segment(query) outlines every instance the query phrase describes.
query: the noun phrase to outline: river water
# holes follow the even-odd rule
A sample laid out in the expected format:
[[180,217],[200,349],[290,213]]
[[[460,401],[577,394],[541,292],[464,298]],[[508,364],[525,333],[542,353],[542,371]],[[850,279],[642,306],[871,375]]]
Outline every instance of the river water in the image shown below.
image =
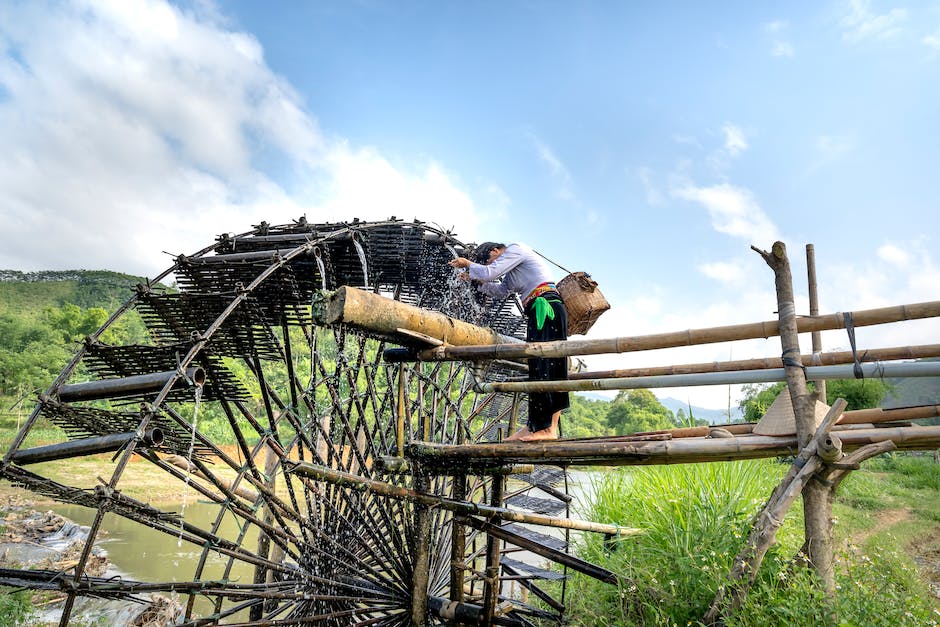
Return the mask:
[[[98,540],[99,547],[105,550],[113,565],[107,576],[119,575],[127,579],[151,582],[192,581],[202,552],[201,547],[185,542],[180,542],[178,538],[123,518],[109,512],[103,521]],[[569,492],[574,498],[571,504],[572,517],[580,517],[593,488],[592,479],[598,477],[596,472],[569,469]],[[218,515],[220,505],[204,502],[188,502],[185,508],[185,521],[204,529],[210,529]],[[52,507],[55,512],[81,525],[91,525],[96,511],[79,506],[60,504]],[[206,580],[222,578],[228,559],[211,552],[201,579]],[[254,567],[236,560],[227,579],[247,583],[253,580]],[[222,524],[219,535],[229,539],[237,537],[238,529],[235,521],[230,515]],[[536,565],[543,565],[546,560],[533,554],[515,553],[512,558]],[[558,537],[564,537],[564,530],[544,527],[534,527],[541,533]],[[242,546],[255,548],[257,535],[256,531],[242,542]],[[211,608],[206,600],[197,600],[197,613],[209,612]],[[539,491],[533,489],[532,496],[539,495]]]

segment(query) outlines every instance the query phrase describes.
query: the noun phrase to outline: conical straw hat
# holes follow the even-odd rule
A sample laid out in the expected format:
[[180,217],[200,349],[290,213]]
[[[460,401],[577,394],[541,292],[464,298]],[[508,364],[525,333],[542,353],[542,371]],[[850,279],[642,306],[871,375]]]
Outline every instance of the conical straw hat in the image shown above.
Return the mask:
[[[784,388],[761,419],[753,429],[753,434],[772,436],[794,435],[796,431],[794,414],[788,389]],[[817,400],[814,407],[815,428],[819,426],[829,409],[827,405]]]

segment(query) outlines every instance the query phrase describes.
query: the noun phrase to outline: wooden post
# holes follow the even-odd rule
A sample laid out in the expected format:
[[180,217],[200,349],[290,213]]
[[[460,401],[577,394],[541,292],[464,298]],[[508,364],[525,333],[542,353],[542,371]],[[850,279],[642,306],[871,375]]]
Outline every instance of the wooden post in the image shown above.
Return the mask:
[[[412,627],[422,627],[427,624],[430,556],[430,516],[428,506],[417,501],[414,505],[415,519],[414,558],[414,567],[412,593],[411,623]],[[429,485],[428,474],[419,468],[414,477],[415,487],[417,491],[426,492]]]
[[[491,534],[487,534],[486,565],[485,571],[484,588],[483,617],[487,624],[492,624],[498,602],[500,582],[500,539]],[[500,476],[494,476],[491,485],[490,503],[492,507],[501,507],[504,493],[504,478]],[[498,524],[498,520],[490,519],[490,524]]]
[[[452,526],[452,539],[450,585],[450,600],[456,602],[462,602],[464,598],[464,578],[463,561],[466,550],[466,526],[454,516]],[[467,495],[467,479],[465,474],[459,473],[452,478],[454,488],[453,493],[455,500],[465,500]]]
[[[801,449],[809,443],[815,431],[815,416],[800,358],[799,340],[790,266],[784,242],[774,242],[770,253],[753,247],[774,272],[778,307],[779,328],[787,385],[794,412],[798,442]],[[806,482],[802,491],[804,506],[804,528],[808,559],[816,571],[827,593],[834,594],[835,586],[833,566],[833,550],[831,532],[831,504],[828,488],[818,482]]]
[[[279,458],[271,446],[266,446],[264,469],[265,486],[273,493],[276,487],[276,470]],[[267,561],[271,552],[271,539],[265,531],[259,530],[257,555]],[[255,584],[269,583],[274,573],[262,565],[255,566],[254,580]],[[264,605],[253,605],[249,613],[251,620],[260,620],[263,615]],[[274,519],[270,506],[266,506],[263,515],[263,523],[270,525]],[[275,544],[275,556],[271,559],[278,562],[283,560],[283,550]]]

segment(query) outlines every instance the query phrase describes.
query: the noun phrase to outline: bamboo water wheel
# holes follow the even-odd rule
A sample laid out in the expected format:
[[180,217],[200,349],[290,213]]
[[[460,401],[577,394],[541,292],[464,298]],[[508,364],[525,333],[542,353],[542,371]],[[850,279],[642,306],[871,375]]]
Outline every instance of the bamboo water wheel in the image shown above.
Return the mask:
[[[521,338],[525,325],[515,301],[480,308],[466,285],[454,280],[445,262],[464,251],[464,245],[440,227],[392,219],[380,222],[265,224],[238,236],[224,235],[196,254],[179,256],[165,273],[143,286],[82,348],[41,399],[3,460],[2,477],[42,495],[88,508],[96,515],[78,569],[65,572],[7,570],[0,574],[0,584],[63,590],[69,595],[61,622],[68,623],[76,599],[87,597],[131,598],[147,592],[175,593],[184,607],[182,624],[443,624],[455,612],[470,612],[468,621],[524,625],[535,619],[562,620],[563,603],[543,593],[533,581],[561,577],[559,572],[525,564],[504,539],[522,543],[521,537],[549,549],[548,557],[565,554],[565,540],[536,534],[522,526],[500,525],[500,537],[481,519],[455,517],[452,511],[366,489],[366,480],[451,501],[564,516],[569,499],[562,469],[544,468],[518,476],[518,489],[503,490],[499,472],[428,474],[406,464],[394,467],[404,441],[462,444],[492,441],[526,405],[510,394],[478,394],[469,367],[461,362],[393,364],[382,359],[386,348],[412,347],[407,336],[384,337],[343,325],[318,326],[310,313],[323,291],[351,285]],[[82,571],[106,514],[179,538],[199,555],[195,567],[171,580],[94,579]],[[124,474],[131,457],[145,460],[170,483],[216,509],[211,523],[193,522],[176,506],[162,506],[124,495]],[[113,474],[94,485],[72,485],[46,477],[33,462],[114,450]],[[102,340],[107,330],[136,311],[146,324],[153,341],[145,345],[110,345]],[[508,600],[505,586],[494,585],[494,574],[512,579],[545,600],[547,610]],[[69,440],[46,447],[28,448],[31,431],[47,420],[66,431]],[[495,362],[479,375],[492,382],[516,373]],[[346,477],[329,481],[294,471],[302,464]],[[175,277],[175,289],[162,287]]]

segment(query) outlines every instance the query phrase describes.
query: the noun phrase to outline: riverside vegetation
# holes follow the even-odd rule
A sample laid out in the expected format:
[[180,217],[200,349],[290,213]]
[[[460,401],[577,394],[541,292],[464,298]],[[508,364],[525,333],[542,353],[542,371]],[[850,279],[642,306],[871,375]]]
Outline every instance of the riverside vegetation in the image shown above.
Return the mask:
[[[786,465],[762,459],[758,461],[615,470],[603,473],[594,490],[597,498],[581,513],[585,518],[644,528],[645,534],[607,546],[599,538],[588,537],[580,549],[587,560],[606,565],[636,586],[619,589],[574,575],[567,583],[571,621],[586,625],[694,625],[723,582],[754,515],[785,471]],[[836,506],[836,533],[842,544],[837,608],[830,608],[816,586],[811,569],[793,566],[802,538],[801,508],[795,504],[743,607],[727,620],[730,625],[786,624],[937,625],[940,588],[940,466],[928,456],[894,454],[870,461],[842,484]],[[109,272],[20,273],[0,270],[0,451],[5,451],[36,398],[60,372],[86,334],[93,333],[130,294],[140,278]],[[565,437],[586,437],[647,431],[705,423],[680,409],[675,415],[646,390],[622,391],[610,402],[574,395],[565,419]],[[876,405],[905,389],[904,381],[832,382],[828,388],[830,401],[840,395],[850,401],[849,410]],[[108,343],[151,343],[145,324],[131,312],[101,338]],[[780,385],[751,387],[740,407],[747,419],[757,420],[780,390]],[[30,607],[28,593],[0,593],[0,624],[18,624]],[[206,407],[200,415],[200,430],[225,445],[232,431]],[[61,440],[65,435],[51,423],[32,431],[28,446]],[[89,459],[89,473],[108,461]],[[128,476],[128,494],[133,496],[134,477]],[[229,365],[239,377],[238,362]]]

